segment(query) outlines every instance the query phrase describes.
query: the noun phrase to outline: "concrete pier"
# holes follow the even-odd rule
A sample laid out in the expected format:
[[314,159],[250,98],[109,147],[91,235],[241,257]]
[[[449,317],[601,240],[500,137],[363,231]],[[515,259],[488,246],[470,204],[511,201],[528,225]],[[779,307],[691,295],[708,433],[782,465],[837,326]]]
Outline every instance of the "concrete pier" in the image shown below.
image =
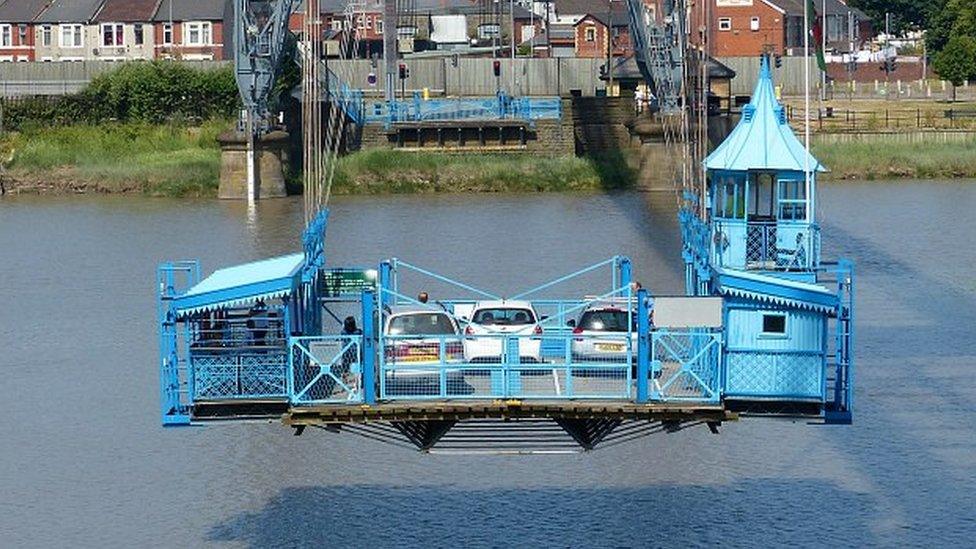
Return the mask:
[[[255,160],[257,167],[256,180],[257,198],[276,198],[286,196],[285,175],[289,165],[288,149],[289,135],[282,131],[273,131],[259,138],[256,143]],[[221,148],[221,164],[218,197],[222,199],[247,199],[247,138],[242,133],[228,132],[218,137]]]

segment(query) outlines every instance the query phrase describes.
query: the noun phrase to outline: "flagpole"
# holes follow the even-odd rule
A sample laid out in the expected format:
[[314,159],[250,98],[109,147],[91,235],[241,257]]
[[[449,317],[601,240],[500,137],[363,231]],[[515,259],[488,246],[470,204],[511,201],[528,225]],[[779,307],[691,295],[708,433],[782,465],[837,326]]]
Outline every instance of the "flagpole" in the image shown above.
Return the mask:
[[811,181],[809,160],[810,156],[810,64],[809,54],[810,38],[810,9],[813,4],[813,0],[808,0],[807,6],[804,10],[804,80],[805,126],[804,137],[806,154],[804,159],[805,175],[805,198],[807,202],[806,213],[807,222],[812,222],[810,207]]

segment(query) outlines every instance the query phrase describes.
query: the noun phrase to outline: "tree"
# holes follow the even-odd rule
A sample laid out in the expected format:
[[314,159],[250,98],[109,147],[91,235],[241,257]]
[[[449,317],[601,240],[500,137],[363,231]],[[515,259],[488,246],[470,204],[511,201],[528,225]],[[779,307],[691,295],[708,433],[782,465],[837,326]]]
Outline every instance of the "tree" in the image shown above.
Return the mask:
[[873,19],[875,29],[883,30],[886,12],[891,14],[891,30],[895,35],[910,29],[926,28],[929,24],[930,19],[940,10],[947,0],[851,0],[848,4],[863,11]]
[[956,86],[961,85],[965,80],[976,79],[976,37],[962,35],[955,35],[949,39],[944,48],[933,57],[933,68],[943,79],[947,80],[953,84],[953,102],[956,98]]
[[930,52],[939,52],[945,47],[953,36],[965,36],[976,37],[976,4],[970,0],[939,0],[926,26],[926,46]]

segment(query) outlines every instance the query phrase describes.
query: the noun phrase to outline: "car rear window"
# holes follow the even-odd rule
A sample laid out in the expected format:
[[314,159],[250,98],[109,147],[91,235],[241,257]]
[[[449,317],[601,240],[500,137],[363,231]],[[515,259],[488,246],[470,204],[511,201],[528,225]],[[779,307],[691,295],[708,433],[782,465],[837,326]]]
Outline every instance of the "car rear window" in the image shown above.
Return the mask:
[[404,314],[393,317],[386,332],[390,335],[455,335],[456,331],[453,322],[445,313],[414,313],[412,314]]
[[[586,311],[582,316],[578,325],[584,330],[589,331],[624,332],[628,331],[628,315],[627,311],[615,310],[600,310],[598,311]],[[632,319],[634,322],[634,330],[636,330],[636,314]]]
[[534,313],[530,309],[522,308],[488,308],[477,310],[474,314],[472,320],[475,323],[481,325],[523,325],[534,324],[536,321]]

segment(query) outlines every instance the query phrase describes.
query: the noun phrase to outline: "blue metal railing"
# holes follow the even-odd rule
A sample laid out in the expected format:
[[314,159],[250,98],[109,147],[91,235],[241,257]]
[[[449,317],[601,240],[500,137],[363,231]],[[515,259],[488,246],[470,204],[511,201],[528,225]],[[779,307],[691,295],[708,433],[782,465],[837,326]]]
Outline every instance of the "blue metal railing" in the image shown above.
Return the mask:
[[366,108],[365,121],[389,124],[401,122],[495,120],[521,120],[529,122],[547,119],[555,120],[561,118],[562,112],[561,100],[557,97],[532,98],[528,97],[513,97],[503,93],[493,97],[479,97],[423,99],[418,91],[412,99],[373,103]]
[[287,395],[292,405],[306,405],[330,403],[355,403],[364,401],[363,384],[363,335],[335,335],[328,336],[291,337],[288,343],[287,374]]

